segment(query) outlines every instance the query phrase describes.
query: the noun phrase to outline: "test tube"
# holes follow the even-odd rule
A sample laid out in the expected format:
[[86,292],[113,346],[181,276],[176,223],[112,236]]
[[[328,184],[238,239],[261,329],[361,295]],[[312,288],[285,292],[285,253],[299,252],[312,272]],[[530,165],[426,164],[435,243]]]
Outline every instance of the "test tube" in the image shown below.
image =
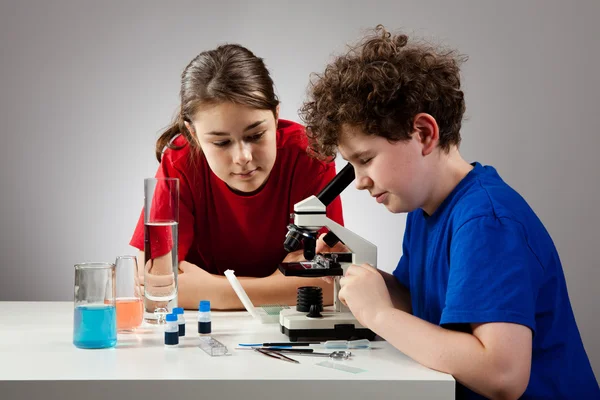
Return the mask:
[[199,304],[198,319],[198,334],[206,334],[211,333],[211,324],[210,305],[210,301],[206,300],[202,300]]
[[174,346],[178,345],[179,341],[179,331],[177,319],[177,315],[173,314],[168,314],[166,317],[165,332],[164,336],[165,346]]
[[177,317],[178,327],[178,332],[179,336],[185,336],[185,324],[184,309],[181,307],[175,307],[173,310],[173,315],[174,313]]

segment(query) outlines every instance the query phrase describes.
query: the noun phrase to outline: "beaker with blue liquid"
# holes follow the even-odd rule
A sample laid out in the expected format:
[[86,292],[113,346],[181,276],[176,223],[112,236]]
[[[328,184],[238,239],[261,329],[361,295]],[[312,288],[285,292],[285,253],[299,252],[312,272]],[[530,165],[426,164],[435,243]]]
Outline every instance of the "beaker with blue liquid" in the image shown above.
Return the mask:
[[114,347],[117,342],[117,331],[115,297],[115,265],[110,263],[83,263],[75,265],[73,342],[76,347],[86,349],[97,349]]

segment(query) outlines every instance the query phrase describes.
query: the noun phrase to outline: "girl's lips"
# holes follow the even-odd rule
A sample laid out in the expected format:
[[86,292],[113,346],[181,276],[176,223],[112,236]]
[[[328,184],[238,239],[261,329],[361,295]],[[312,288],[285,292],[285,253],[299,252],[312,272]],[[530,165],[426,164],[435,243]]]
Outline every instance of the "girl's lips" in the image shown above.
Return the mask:
[[255,169],[246,173],[240,173],[242,174],[234,173],[234,177],[235,176],[239,178],[246,179],[251,177],[255,174],[258,169]]

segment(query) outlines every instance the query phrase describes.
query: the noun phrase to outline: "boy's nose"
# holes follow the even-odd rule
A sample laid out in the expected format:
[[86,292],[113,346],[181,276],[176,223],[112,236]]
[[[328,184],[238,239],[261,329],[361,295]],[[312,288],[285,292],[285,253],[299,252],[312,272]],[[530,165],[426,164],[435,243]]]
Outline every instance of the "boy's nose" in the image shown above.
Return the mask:
[[369,177],[365,176],[357,176],[356,183],[356,188],[359,190],[366,190],[373,186],[373,182]]

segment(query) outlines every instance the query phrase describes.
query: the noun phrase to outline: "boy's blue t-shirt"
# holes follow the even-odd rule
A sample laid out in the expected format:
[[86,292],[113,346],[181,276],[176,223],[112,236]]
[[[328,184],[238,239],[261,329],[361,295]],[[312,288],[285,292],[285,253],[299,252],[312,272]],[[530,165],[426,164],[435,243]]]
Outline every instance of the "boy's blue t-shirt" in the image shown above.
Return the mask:
[[[600,399],[600,390],[584,348],[571,307],[561,263],[552,239],[541,222],[523,198],[503,181],[493,167],[474,163],[474,169],[464,178],[431,216],[427,216],[421,208],[408,214],[403,244],[403,254],[393,275],[410,290],[413,313],[417,317],[450,329],[470,330],[469,323],[505,322],[528,326],[533,332],[532,364],[529,384],[522,398]],[[482,397],[457,383],[457,398],[477,399]]]

